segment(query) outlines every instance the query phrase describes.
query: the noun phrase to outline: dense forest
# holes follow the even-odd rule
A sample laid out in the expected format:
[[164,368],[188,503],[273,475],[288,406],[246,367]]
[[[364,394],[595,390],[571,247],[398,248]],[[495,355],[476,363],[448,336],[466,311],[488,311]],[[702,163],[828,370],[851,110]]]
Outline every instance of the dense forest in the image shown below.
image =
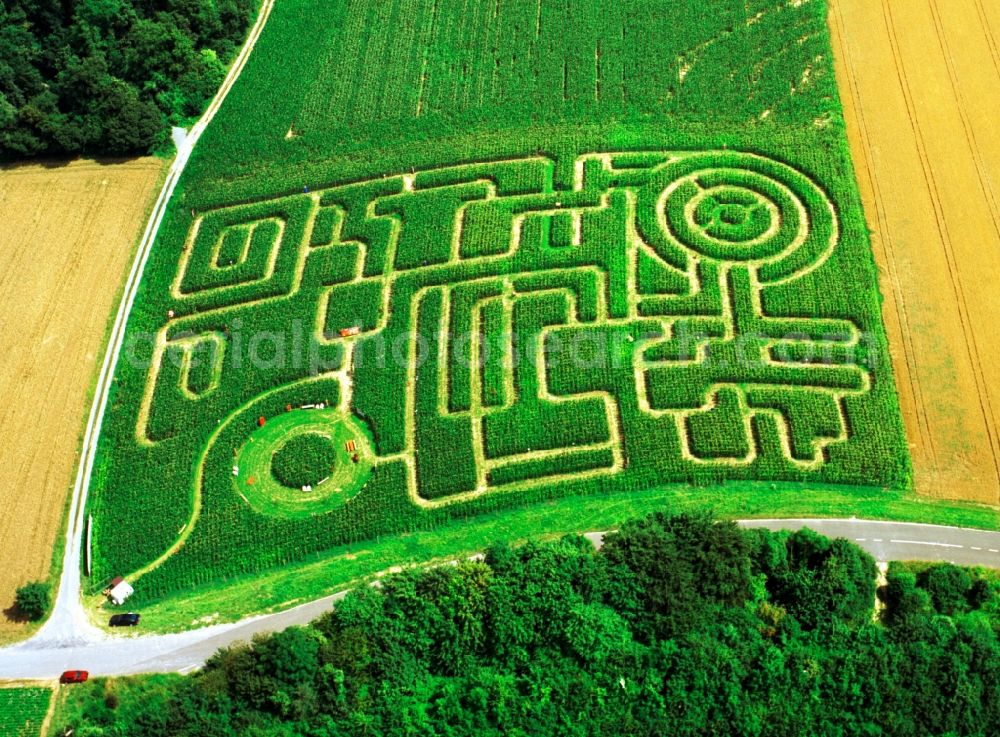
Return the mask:
[[892,565],[877,615],[875,561],[851,543],[803,531],[793,534],[746,530],[702,516],[657,516],[625,525],[598,553],[582,537],[517,547],[495,544],[481,561],[403,573],[357,590],[311,627],[297,628],[220,652],[196,675],[96,682],[81,688],[53,726],[79,737],[138,735],[145,737],[331,737],[335,735],[814,735],[989,735],[1000,722],[1000,589],[993,583],[949,564],[917,570]]
[[226,66],[239,48],[257,4],[255,0],[5,0],[0,5],[0,159],[85,154],[129,155],[154,151],[168,139],[170,126],[186,124],[198,116],[225,76]]

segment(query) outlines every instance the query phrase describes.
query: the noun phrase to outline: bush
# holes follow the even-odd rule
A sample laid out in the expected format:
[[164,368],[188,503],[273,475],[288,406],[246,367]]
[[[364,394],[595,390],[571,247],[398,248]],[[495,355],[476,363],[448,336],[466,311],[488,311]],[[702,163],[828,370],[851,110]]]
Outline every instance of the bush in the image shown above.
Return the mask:
[[746,534],[730,521],[716,522],[706,514],[681,515],[670,517],[663,513],[657,513],[643,520],[627,522],[619,532],[608,535],[602,552],[614,572],[613,578],[618,582],[611,599],[619,609],[628,610],[637,607],[635,614],[637,629],[648,636],[667,638],[707,616],[714,606],[740,607],[751,595],[749,549]]
[[768,579],[767,587],[772,602],[780,605],[793,615],[804,629],[810,630],[837,620],[857,626],[872,619],[875,596],[876,563],[871,556],[845,539],[831,540],[805,528],[794,533],[779,533],[776,537],[784,540],[784,550],[776,549],[772,544],[758,548],[756,566]]
[[934,607],[940,614],[951,616],[958,612],[965,611],[968,607],[967,595],[972,587],[972,579],[966,571],[950,563],[944,563],[933,567],[917,578],[918,584],[929,593]]
[[51,603],[51,585],[44,582],[31,582],[17,589],[16,594],[16,607],[19,613],[31,621],[37,621],[42,619],[48,611]]
[[170,125],[185,125],[202,110],[223,79],[226,65],[235,53],[257,4],[249,0],[193,1],[156,3],[121,0],[67,3],[43,3],[12,0],[0,6],[0,154],[0,160],[45,155],[73,155],[83,153],[130,154],[151,152],[166,141]]

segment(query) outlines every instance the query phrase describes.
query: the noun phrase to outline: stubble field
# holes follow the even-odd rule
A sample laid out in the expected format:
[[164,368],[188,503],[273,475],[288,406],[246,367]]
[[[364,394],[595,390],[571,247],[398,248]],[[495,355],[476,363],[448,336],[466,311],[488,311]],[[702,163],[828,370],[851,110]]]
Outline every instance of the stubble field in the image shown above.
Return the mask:
[[[79,441],[87,409],[89,387],[102,346],[108,320],[163,167],[163,161],[152,158],[108,165],[84,161],[56,167],[38,166],[13,167],[0,173],[0,334],[5,351],[0,364],[0,466],[6,470],[0,494],[0,610],[12,607],[15,588],[27,581],[46,578],[75,467]],[[0,639],[11,639],[22,626],[6,617],[0,618]]]
[[924,494],[994,504],[1000,499],[1000,343],[1000,192],[1000,133],[995,122],[1000,103],[1000,4],[986,0],[832,0],[830,17],[836,66],[848,131],[885,296],[884,313],[903,416],[911,449],[916,490]]

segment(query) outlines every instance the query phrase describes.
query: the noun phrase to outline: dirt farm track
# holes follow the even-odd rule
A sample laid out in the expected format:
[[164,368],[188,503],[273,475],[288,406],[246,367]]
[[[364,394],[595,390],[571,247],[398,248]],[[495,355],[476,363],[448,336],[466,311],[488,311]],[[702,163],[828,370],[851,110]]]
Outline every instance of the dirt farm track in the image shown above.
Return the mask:
[[[17,166],[0,171],[0,336],[4,352],[0,365],[0,468],[6,469],[0,499],[0,611],[12,606],[15,587],[28,580],[47,576],[54,543],[75,470],[77,449],[88,409],[87,394],[121,284],[164,167],[163,160],[148,158],[108,165],[83,161],[61,166]],[[0,615],[0,642],[13,638],[19,626]]]
[[1000,501],[1000,277],[1000,129],[996,118],[1000,105],[1000,4],[994,0],[830,0],[830,18],[838,78],[852,150],[881,277],[885,318],[904,418],[912,452],[917,492],[994,504]]

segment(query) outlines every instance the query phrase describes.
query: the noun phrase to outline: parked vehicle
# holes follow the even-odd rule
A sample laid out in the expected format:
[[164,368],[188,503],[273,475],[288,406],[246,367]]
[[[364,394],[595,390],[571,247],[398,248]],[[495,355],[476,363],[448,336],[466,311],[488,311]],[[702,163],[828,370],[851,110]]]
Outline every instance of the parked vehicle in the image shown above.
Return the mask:
[[81,683],[87,681],[89,677],[88,671],[82,670],[70,670],[62,673],[60,680],[61,683],[66,684]]
[[118,614],[112,615],[109,621],[109,626],[115,627],[128,626],[137,626],[141,617],[139,613],[129,612],[131,613]]

